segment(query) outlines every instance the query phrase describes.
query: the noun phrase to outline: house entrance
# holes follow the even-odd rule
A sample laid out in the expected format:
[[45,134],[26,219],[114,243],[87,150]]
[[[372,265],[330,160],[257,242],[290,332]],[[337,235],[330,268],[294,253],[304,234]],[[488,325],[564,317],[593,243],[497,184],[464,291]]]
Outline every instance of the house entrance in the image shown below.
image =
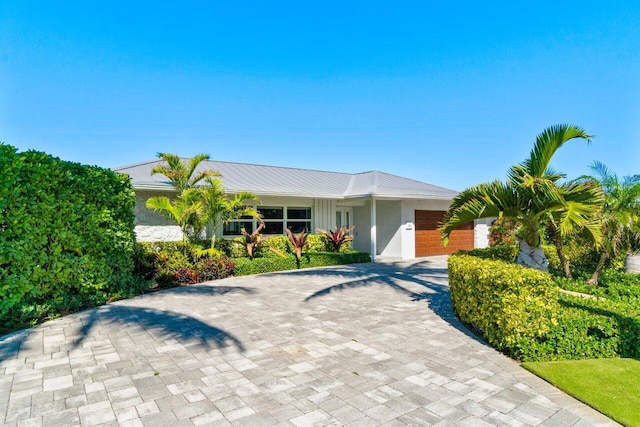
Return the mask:
[[349,207],[338,207],[336,210],[336,225],[338,229],[343,226],[347,229],[352,226],[353,209]]

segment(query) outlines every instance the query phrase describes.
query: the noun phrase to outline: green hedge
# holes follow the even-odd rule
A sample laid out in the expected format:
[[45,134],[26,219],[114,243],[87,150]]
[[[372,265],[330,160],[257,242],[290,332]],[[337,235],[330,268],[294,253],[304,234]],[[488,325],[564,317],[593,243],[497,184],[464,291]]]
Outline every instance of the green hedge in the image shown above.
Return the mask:
[[[640,358],[640,276],[613,270],[604,270],[600,286],[592,287],[583,282],[557,277],[531,269],[504,262],[457,254],[449,257],[449,271],[451,295],[456,315],[465,323],[482,334],[494,347],[524,361],[537,361],[616,357]],[[584,298],[558,293],[559,288],[596,295],[597,299]]]
[[[294,254],[293,248],[287,236],[276,236],[266,237],[257,248],[254,255],[256,258],[265,257],[276,258],[286,254]],[[244,244],[245,241],[243,237],[235,238],[218,238],[215,242],[215,247],[228,257],[237,258],[247,257],[247,253]],[[325,235],[319,234],[310,234],[308,237],[309,247],[307,248],[309,252],[332,252],[332,247]],[[350,251],[351,246],[350,242],[341,246],[341,252]],[[208,241],[202,244],[207,244]]]
[[111,170],[64,161],[41,152],[19,152],[11,146],[0,143],[0,329],[6,331],[41,318],[97,304],[127,293],[133,282],[134,220],[134,193],[128,176],[115,173]]
[[495,245],[497,246],[482,248],[478,248],[470,250],[461,250],[455,253],[458,255],[466,255],[493,260],[500,260],[512,263],[514,263],[517,257],[519,249],[517,245]]
[[[236,258],[235,275],[238,276],[288,270],[293,270],[298,268],[296,260],[292,254],[284,257],[270,257],[249,259],[247,258]],[[365,252],[353,251],[346,251],[338,253],[331,252],[309,253],[303,255],[299,268],[305,268],[348,264],[372,262],[369,254]]]
[[500,261],[489,260],[467,255],[451,255],[449,259],[449,280],[452,300],[455,313],[466,324],[477,330],[492,345],[518,359],[530,360],[534,357],[530,344],[538,338],[544,336],[557,321],[554,316],[557,303],[558,289],[549,275],[536,270]]

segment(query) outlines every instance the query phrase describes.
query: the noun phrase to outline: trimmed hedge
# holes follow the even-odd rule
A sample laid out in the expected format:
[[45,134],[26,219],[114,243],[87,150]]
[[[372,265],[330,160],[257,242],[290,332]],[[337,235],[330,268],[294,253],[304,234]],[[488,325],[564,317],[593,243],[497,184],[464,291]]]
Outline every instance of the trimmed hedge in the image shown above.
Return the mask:
[[[466,324],[480,333],[494,347],[524,361],[537,361],[618,357],[640,358],[640,275],[630,275],[616,270],[604,270],[600,287],[587,286],[584,282],[557,277],[531,269],[504,262],[457,254],[449,257],[449,271],[451,295],[456,315]],[[557,293],[560,288],[596,295],[599,299],[582,298]]]
[[[297,262],[294,256],[286,256],[284,257],[270,257],[249,259],[247,258],[236,258],[235,275],[238,276],[289,270],[294,270],[298,268]],[[341,253],[330,252],[308,253],[303,255],[299,268],[306,268],[327,266],[349,264],[371,262],[371,257],[367,252],[351,251],[339,252]]]
[[467,255],[451,255],[449,259],[449,279],[451,296],[455,313],[463,322],[476,330],[493,346],[517,359],[526,360],[535,360],[531,345],[536,339],[545,335],[556,323],[555,312],[557,304],[558,289],[549,275],[536,270],[500,261],[489,260]]
[[133,283],[134,219],[134,194],[129,177],[106,169],[64,161],[41,152],[32,151],[20,152],[12,146],[0,144],[0,326],[0,330],[6,331],[49,316],[103,303],[109,299],[126,295]]
[[461,250],[455,253],[457,255],[467,255],[485,259],[496,260],[500,260],[512,263],[515,263],[519,250],[517,244],[515,245],[497,245],[492,247],[480,248],[469,250]]
[[[294,254],[293,247],[287,236],[281,235],[265,238],[260,245],[257,246],[255,253],[255,258],[267,257],[276,258],[286,254]],[[234,238],[218,238],[215,242],[215,247],[228,257],[237,258],[247,257],[247,252],[245,246],[245,239],[242,237]],[[310,234],[308,237],[309,246],[308,251],[313,253],[328,252],[332,252],[332,247],[326,236],[319,234]],[[341,247],[340,252],[350,251],[351,246],[350,242]],[[208,241],[202,243],[208,245]]]

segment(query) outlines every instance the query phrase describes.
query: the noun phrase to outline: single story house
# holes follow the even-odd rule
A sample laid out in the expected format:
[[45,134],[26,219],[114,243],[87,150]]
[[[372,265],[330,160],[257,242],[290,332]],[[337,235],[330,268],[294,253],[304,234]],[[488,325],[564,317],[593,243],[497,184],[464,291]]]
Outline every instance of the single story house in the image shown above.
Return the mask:
[[[316,228],[331,229],[341,226],[354,226],[352,248],[370,252],[373,258],[396,258],[405,260],[426,256],[448,254],[460,249],[468,249],[487,246],[487,221],[475,221],[453,232],[448,247],[442,247],[437,226],[457,191],[378,171],[371,171],[354,174],[221,161],[203,161],[197,170],[214,170],[220,173],[220,178],[229,194],[250,190],[259,197],[260,202],[256,207],[261,214],[266,225],[263,234],[283,234],[286,227],[295,232],[305,228],[314,233]],[[135,230],[139,241],[182,240],[182,235],[179,227],[163,216],[146,208],[146,200],[152,196],[172,194],[172,186],[166,177],[160,174],[152,175],[151,170],[159,160],[115,168],[114,171],[130,175],[136,193]],[[238,236],[242,227],[252,231],[256,226],[256,219],[239,219],[217,230],[208,230],[220,237]]]

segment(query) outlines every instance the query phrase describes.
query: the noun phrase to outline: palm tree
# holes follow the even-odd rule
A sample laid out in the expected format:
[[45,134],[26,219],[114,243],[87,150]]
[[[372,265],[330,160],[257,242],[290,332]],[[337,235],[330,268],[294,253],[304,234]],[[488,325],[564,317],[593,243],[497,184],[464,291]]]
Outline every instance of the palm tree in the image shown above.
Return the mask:
[[600,238],[600,230],[591,219],[599,209],[603,200],[602,192],[599,186],[589,181],[574,182],[561,185],[557,182],[566,176],[556,172],[549,166],[555,152],[566,142],[573,139],[581,139],[590,141],[590,137],[583,129],[573,125],[555,125],[544,130],[538,137],[528,159],[512,167],[505,183],[498,180],[468,188],[454,198],[439,228],[443,244],[447,244],[451,232],[463,224],[476,219],[502,217],[516,221],[520,226],[518,239],[520,247],[517,262],[544,271],[548,270],[548,261],[541,248],[540,227],[552,218],[562,236],[584,227],[597,243]]
[[598,263],[593,274],[587,282],[592,285],[597,285],[601,273],[607,261],[618,254],[622,250],[626,250],[640,241],[640,176],[626,177],[620,180],[617,175],[608,169],[603,163],[595,161],[590,167],[596,176],[587,176],[581,177],[586,181],[595,181],[602,187],[605,197],[603,208],[601,212],[601,225],[604,238]]
[[152,168],[152,175],[157,174],[165,175],[180,194],[186,189],[195,187],[201,181],[208,177],[220,175],[219,173],[209,170],[200,171],[196,173],[196,170],[201,163],[210,159],[209,155],[204,153],[198,154],[188,159],[186,163],[176,154],[164,153],[157,153],[157,157],[164,161],[167,164],[159,164]]
[[205,214],[201,219],[207,224],[211,224],[213,231],[211,239],[211,249],[215,244],[215,231],[219,226],[228,224],[231,220],[240,218],[244,216],[248,216],[260,219],[260,214],[252,207],[246,205],[250,201],[258,201],[258,197],[254,193],[248,192],[240,192],[235,194],[231,200],[227,195],[225,189],[220,179],[213,177],[206,177],[205,182],[209,184],[200,188]]
[[204,214],[203,209],[204,205],[199,190],[196,186],[205,179],[219,174],[210,170],[195,172],[199,165],[211,157],[207,154],[198,154],[184,162],[178,155],[166,153],[157,153],[158,158],[165,162],[153,167],[152,174],[161,174],[166,176],[178,192],[176,198],[172,200],[165,196],[158,196],[149,198],[146,204],[148,208],[170,217],[179,225],[183,233],[183,241],[191,240],[198,237],[207,225],[203,218]]

